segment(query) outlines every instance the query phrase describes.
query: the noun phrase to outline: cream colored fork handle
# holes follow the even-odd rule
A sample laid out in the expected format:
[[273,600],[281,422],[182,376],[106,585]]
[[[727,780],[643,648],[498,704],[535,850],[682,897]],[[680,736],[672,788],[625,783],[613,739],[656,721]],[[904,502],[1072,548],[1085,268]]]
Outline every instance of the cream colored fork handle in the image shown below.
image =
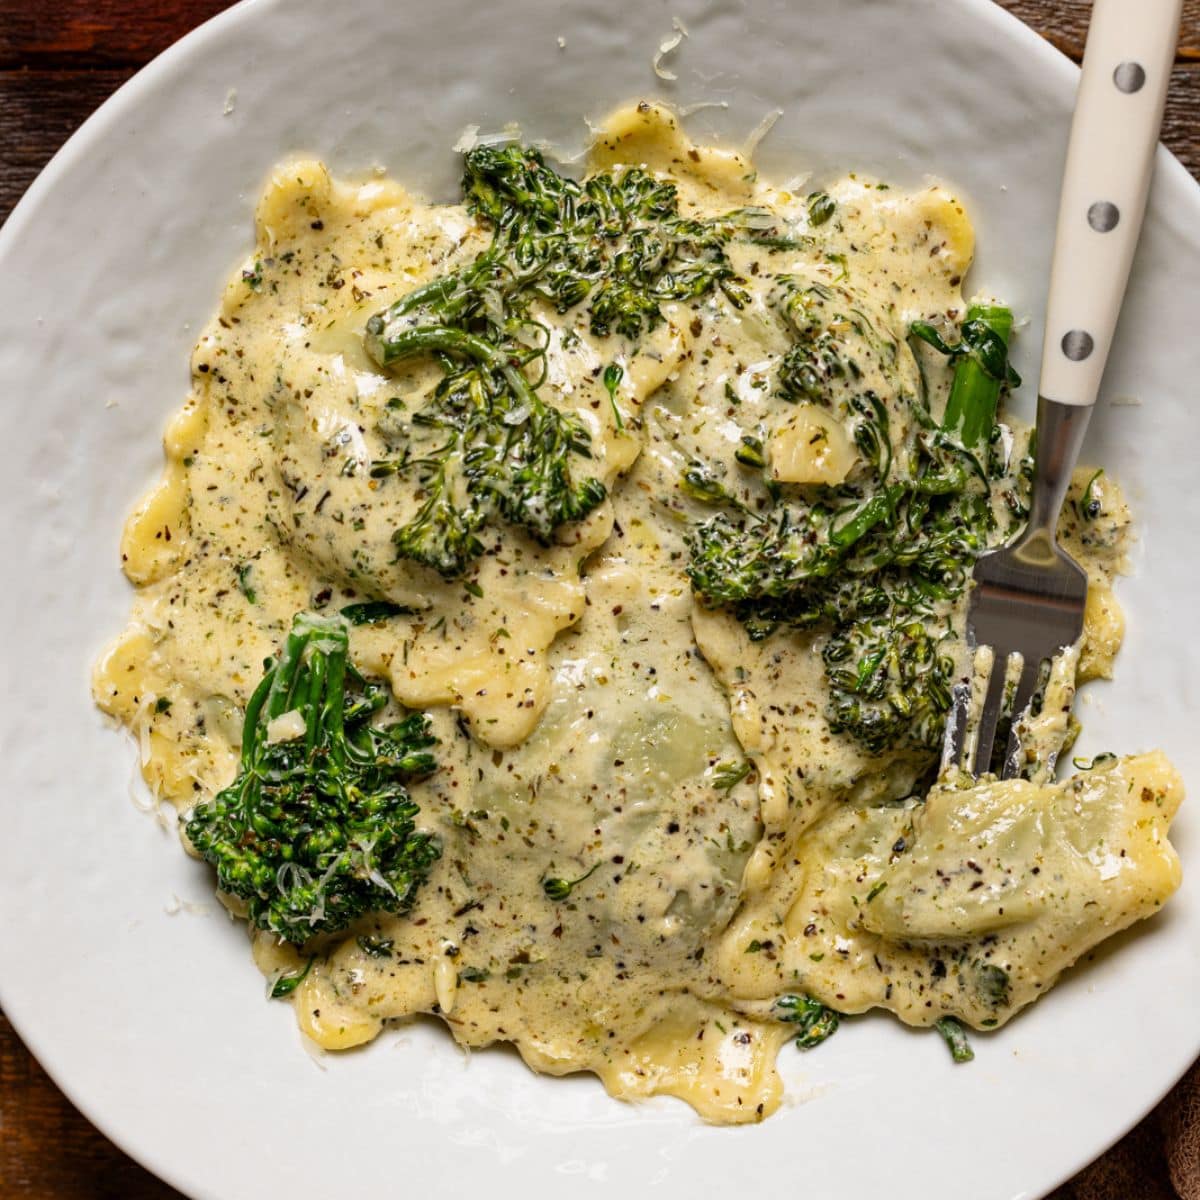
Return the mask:
[[1039,394],[1062,404],[1089,406],[1095,403],[1141,227],[1179,28],[1182,0],[1095,0],[1090,24],[1064,174],[1050,282]]

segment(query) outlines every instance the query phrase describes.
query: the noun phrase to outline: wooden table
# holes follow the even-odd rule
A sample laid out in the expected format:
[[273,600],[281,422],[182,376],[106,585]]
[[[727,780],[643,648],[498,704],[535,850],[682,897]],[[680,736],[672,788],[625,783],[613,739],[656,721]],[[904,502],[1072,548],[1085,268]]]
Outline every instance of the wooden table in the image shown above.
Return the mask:
[[[47,160],[95,107],[151,58],[196,25],[228,6],[225,0],[9,0],[0,0],[0,223]],[[97,1132],[71,1105],[33,1060],[0,1013],[0,1200],[166,1200],[180,1195],[141,1169]],[[1185,0],[1184,25],[1166,113],[1164,140],[1195,176],[1200,177],[1200,0]],[[1087,0],[1001,0],[1002,4],[1077,61],[1081,56],[1089,7]]]

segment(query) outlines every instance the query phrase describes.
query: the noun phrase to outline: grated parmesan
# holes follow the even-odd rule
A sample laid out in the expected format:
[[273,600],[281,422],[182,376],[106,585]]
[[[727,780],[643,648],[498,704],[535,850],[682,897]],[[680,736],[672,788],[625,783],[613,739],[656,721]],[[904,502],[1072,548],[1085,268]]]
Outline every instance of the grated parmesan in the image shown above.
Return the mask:
[[298,710],[290,710],[271,720],[267,726],[267,744],[272,745],[295,740],[303,736],[306,732],[306,724],[303,716]]
[[700,111],[711,108],[728,109],[729,105],[729,101],[723,100],[718,101],[712,100],[706,101],[698,101],[691,104],[682,106],[678,109],[678,113],[681,118],[686,118]]
[[775,109],[765,115],[747,137],[742,149],[742,155],[748,160],[752,160],[760,144],[783,115],[783,110]]
[[663,40],[653,58],[652,63],[655,74],[661,79],[668,81],[675,81],[678,77],[675,72],[661,66],[663,59],[677,48],[688,34],[687,30],[680,18],[673,16],[672,23],[674,32]]

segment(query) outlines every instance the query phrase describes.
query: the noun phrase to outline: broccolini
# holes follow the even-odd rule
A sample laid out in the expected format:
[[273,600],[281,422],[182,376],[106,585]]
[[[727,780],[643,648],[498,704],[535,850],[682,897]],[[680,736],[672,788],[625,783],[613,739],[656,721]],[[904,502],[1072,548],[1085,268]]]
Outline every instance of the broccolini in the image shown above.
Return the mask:
[[245,900],[250,922],[298,945],[316,934],[338,931],[369,911],[406,912],[441,851],[435,839],[413,827],[418,810],[405,787],[406,782],[435,770],[427,718],[417,713],[386,726],[371,722],[388,700],[384,686],[364,679],[348,660],[348,625],[344,619],[299,613],[277,661],[270,660],[245,712],[240,770],[233,784],[193,809],[186,823],[186,835],[199,854],[216,869],[220,890]]
[[805,993],[784,995],[775,1002],[775,1014],[778,1020],[796,1025],[795,1043],[798,1049],[805,1050],[813,1048],[826,1040],[838,1030],[841,1014],[827,1007]]
[[855,355],[872,353],[885,362],[893,352],[863,314],[845,305],[830,319],[834,290],[818,284],[801,290],[786,280],[777,304],[798,339],[778,365],[782,398],[824,403],[847,419],[865,466],[859,479],[813,494],[780,496],[765,514],[723,511],[692,530],[689,572],[694,590],[711,606],[732,605],[754,638],[766,637],[779,626],[828,628],[822,651],[830,693],[827,714],[832,730],[850,734],[872,752],[905,747],[937,748],[942,737],[954,666],[945,648],[953,630],[936,606],[963,594],[974,560],[993,536],[992,481],[997,471],[990,450],[1001,388],[1016,382],[1006,359],[1012,312],[999,306],[971,306],[958,345],[948,346],[930,326],[917,322],[911,332],[954,358],[954,378],[943,421],[935,422],[921,398],[911,397],[912,429],[901,446],[894,445],[889,412],[876,394],[861,389]]
[[693,221],[680,216],[675,186],[635,168],[578,182],[553,172],[535,149],[476,147],[465,155],[464,195],[471,212],[492,227],[492,243],[470,265],[425,284],[371,318],[366,327],[366,348],[377,363],[388,368],[418,356],[435,356],[445,372],[431,399],[399,432],[396,456],[373,464],[374,476],[414,475],[425,497],[416,515],[393,533],[397,555],[432,567],[447,578],[458,577],[484,548],[479,531],[496,516],[524,529],[545,544],[559,525],[582,519],[606,498],[604,483],[587,472],[591,441],[582,423],[544,400],[539,391],[551,330],[536,317],[535,304],[549,305],[561,314],[586,301],[591,333],[637,339],[660,321],[662,302],[700,297],[720,286],[735,304],[743,301],[723,244],[739,227],[736,216],[722,221]]

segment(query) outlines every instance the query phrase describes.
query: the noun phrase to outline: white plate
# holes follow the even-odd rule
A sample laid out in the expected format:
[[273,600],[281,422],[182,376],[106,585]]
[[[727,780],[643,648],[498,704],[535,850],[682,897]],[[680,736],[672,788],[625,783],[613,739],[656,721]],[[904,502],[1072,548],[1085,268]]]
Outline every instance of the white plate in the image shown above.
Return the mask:
[[[377,163],[436,196],[454,195],[458,166],[450,148],[462,126],[519,120],[529,135],[579,146],[584,122],[634,94],[730,102],[692,117],[693,131],[739,141],[772,108],[785,114],[760,149],[766,171],[866,169],[906,184],[931,171],[955,181],[971,200],[982,247],[973,278],[1030,317],[1018,365],[1033,377],[1049,240],[1075,73],[1063,57],[982,0],[711,0],[523,0],[519,3],[254,0],[206,26],[153,63],[86,124],[36,183],[0,235],[0,370],[8,419],[0,494],[6,692],[0,743],[0,1001],[23,1037],[69,1096],[117,1143],[188,1194],[217,1199],[364,1194],[462,1197],[473,1186],[506,1196],[712,1195],[748,1185],[815,1196],[993,1200],[1038,1196],[1097,1154],[1157,1101],[1200,1048],[1200,869],[1193,868],[1167,911],[1080,971],[997,1036],[976,1038],[975,1064],[956,1068],[932,1034],[913,1034],[884,1016],[855,1020],[815,1055],[781,1054],[793,1106],[758,1128],[708,1129],[675,1100],[623,1107],[590,1078],[537,1079],[503,1049],[463,1058],[439,1029],[420,1023],[362,1050],[314,1063],[302,1050],[288,1006],[266,1003],[241,932],[215,913],[209,876],[128,799],[134,752],[91,708],[86,679],[94,653],[122,623],[129,597],[115,554],[121,518],[159,469],[161,427],[187,391],[187,352],[229,269],[251,244],[251,204],[270,165],[290,150],[316,151],[342,171]],[[1165,152],[1160,157],[1147,228],[1088,456],[1106,461],[1127,483],[1143,533],[1136,574],[1119,589],[1131,617],[1117,684],[1092,690],[1079,707],[1088,729],[1082,752],[1164,746],[1190,781],[1199,781],[1194,532],[1200,520],[1193,393],[1200,374],[1200,190]],[[678,13],[692,34],[672,56],[679,83],[656,80],[649,63]],[[1200,810],[1194,797],[1179,816],[1176,841],[1187,865],[1200,863]],[[174,896],[209,904],[213,915],[167,914]]]

